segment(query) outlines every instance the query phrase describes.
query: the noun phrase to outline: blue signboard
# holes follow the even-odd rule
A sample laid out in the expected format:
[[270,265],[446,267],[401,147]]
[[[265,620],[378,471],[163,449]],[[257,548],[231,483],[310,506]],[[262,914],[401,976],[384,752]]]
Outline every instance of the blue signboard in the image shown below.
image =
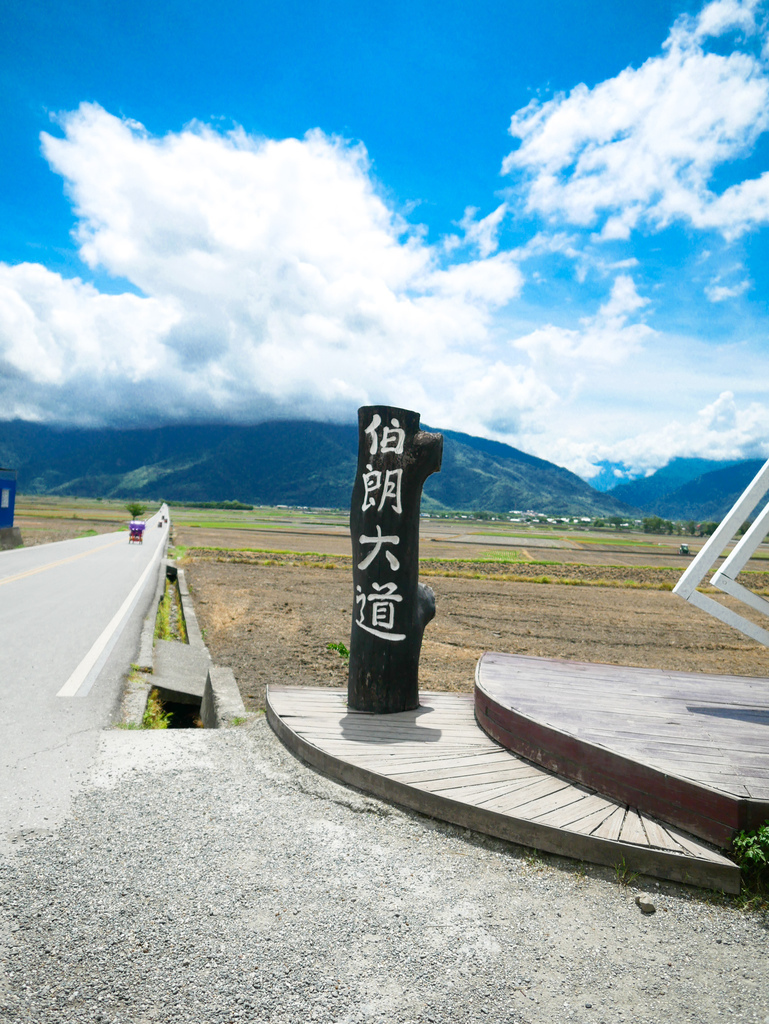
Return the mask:
[[17,475],[16,471],[0,467],[0,529],[14,526],[14,516],[16,489],[16,481]]

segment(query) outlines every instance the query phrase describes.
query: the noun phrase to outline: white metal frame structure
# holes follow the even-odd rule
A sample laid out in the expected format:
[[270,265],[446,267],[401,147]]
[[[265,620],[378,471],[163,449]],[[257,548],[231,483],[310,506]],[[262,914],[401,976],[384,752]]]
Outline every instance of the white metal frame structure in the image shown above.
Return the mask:
[[[769,647],[769,631],[742,616],[697,590],[705,575],[713,566],[727,543],[733,539],[740,527],[769,489],[769,461],[767,461],[681,577],[674,589],[674,593],[717,618]],[[769,617],[769,602],[736,581],[737,577],[769,530],[769,502],[713,577],[711,584]]]

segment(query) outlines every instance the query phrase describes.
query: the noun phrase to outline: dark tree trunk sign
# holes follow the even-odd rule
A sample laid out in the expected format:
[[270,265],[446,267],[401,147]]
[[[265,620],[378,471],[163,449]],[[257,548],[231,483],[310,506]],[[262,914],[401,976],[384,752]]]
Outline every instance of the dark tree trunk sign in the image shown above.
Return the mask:
[[370,406],[359,409],[359,456],[351,507],[354,602],[349,664],[348,707],[359,711],[390,713],[418,708],[418,666],[424,628],[435,615],[435,597],[430,588],[418,583],[420,501],[425,478],[441,468],[443,435],[420,431],[420,413],[384,406]]

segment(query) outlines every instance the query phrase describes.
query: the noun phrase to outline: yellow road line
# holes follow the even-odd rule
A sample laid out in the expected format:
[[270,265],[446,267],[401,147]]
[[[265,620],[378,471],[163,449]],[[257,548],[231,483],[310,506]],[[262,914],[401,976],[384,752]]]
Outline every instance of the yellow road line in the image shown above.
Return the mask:
[[107,544],[90,550],[29,570],[0,580],[0,586],[8,583],[13,582],[64,564],[69,563],[91,554],[104,550],[117,544],[125,541],[123,536]]

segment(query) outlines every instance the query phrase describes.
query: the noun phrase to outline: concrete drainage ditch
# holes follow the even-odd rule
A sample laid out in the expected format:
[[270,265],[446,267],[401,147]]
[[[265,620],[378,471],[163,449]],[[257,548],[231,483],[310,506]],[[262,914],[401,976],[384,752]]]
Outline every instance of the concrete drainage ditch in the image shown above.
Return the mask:
[[[210,655],[202,637],[190,596],[184,572],[168,559],[164,559],[153,600],[142,630],[139,654],[125,688],[122,704],[123,728],[144,728],[150,695],[161,705],[161,714],[168,716],[166,728],[218,728],[239,724],[254,716],[245,710],[238,687],[231,669],[212,665]],[[163,624],[162,632],[174,639],[158,638],[158,621]]]

